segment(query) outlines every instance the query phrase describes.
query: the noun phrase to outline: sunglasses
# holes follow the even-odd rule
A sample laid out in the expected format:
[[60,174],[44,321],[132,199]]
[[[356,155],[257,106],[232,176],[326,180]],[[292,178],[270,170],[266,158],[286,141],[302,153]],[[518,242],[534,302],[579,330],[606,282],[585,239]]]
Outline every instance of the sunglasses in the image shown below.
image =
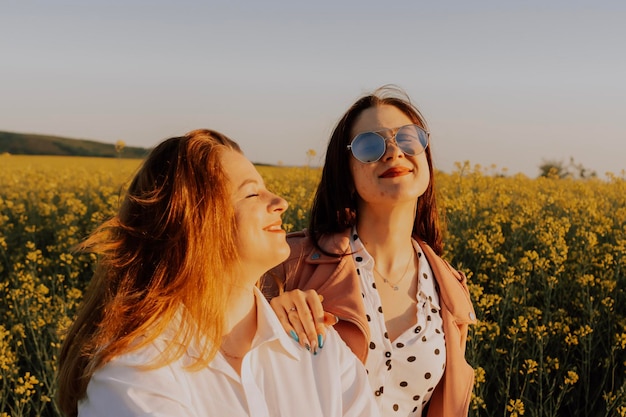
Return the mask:
[[395,134],[386,138],[381,133],[390,130],[387,129],[376,132],[366,132],[358,134],[347,147],[355,158],[363,163],[370,163],[378,161],[386,152],[388,139],[394,139],[397,146],[405,155],[415,156],[424,152],[429,142],[429,133],[418,125],[410,124],[398,128]]

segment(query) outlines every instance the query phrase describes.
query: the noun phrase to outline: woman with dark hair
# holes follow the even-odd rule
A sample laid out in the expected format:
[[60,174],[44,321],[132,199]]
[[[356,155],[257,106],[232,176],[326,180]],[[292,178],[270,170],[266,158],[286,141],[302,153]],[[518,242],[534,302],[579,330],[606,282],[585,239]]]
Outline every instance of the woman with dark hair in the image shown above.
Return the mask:
[[285,200],[267,190],[260,175],[232,140],[212,130],[195,130],[186,135],[165,140],[152,151],[132,181],[117,215],[100,226],[79,248],[99,255],[97,268],[78,315],[67,335],[60,354],[58,402],[67,416],[295,416],[374,416],[379,415],[362,366],[335,332],[329,332],[324,354],[312,356],[298,346],[284,331],[266,300],[255,286],[261,275],[287,258],[289,251],[280,219],[288,205]]
[[355,101],[339,121],[331,136],[320,183],[315,196],[308,230],[287,236],[292,253],[287,260],[264,276],[264,289],[285,330],[307,348],[317,353],[323,346],[325,323],[337,321],[334,327],[367,369],[371,388],[375,395],[382,415],[396,416],[467,416],[473,383],[473,371],[464,358],[468,325],[476,320],[464,276],[440,257],[443,251],[442,232],[438,213],[428,128],[423,116],[398,89],[384,87]]

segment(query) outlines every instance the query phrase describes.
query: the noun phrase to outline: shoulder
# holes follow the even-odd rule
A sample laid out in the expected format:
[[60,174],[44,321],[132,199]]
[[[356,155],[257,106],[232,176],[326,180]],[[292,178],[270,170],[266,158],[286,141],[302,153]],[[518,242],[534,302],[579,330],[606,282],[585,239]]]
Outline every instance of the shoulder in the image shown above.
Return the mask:
[[300,258],[306,253],[310,252],[314,248],[314,244],[307,230],[305,229],[301,231],[293,232],[287,234],[287,242],[290,246],[291,252],[288,260]]
[[324,264],[330,263],[335,265],[345,255],[350,253],[349,232],[329,234],[320,236],[315,243],[313,238],[307,229],[300,231],[287,234],[287,241],[290,247],[290,254],[284,265],[305,263],[313,265]]
[[357,358],[352,352],[344,340],[343,340],[338,331],[331,326],[327,330],[325,345],[329,345],[334,346],[336,350],[343,354],[344,353],[348,353],[351,358]]
[[173,374],[172,370],[176,369],[176,365],[172,364],[164,366],[155,366],[154,364],[159,360],[165,349],[165,345],[162,340],[158,340],[140,348],[113,358],[94,373],[94,378],[104,380],[114,380],[118,379],[126,381],[145,381],[142,383],[150,382],[155,375],[159,375],[159,378],[167,378],[167,375]]
[[84,416],[97,415],[135,416],[150,411],[158,411],[164,415],[190,415],[192,385],[187,381],[188,375],[181,361],[176,361],[167,365],[154,368],[150,365],[155,356],[160,355],[161,348],[156,343],[152,343],[135,351],[114,358],[93,374],[87,387],[86,395],[79,404],[79,414]]
[[466,276],[460,271],[451,266],[451,264],[440,256],[423,240],[419,238],[415,238],[415,239],[424,253],[428,262],[436,277],[440,279],[451,279],[453,278],[462,283],[466,283]]
[[[145,338],[140,338],[133,343],[127,352],[121,354],[115,357],[108,363],[103,368],[110,364],[110,368],[117,369],[127,368],[133,370],[162,370],[165,372],[172,372],[179,368],[183,369],[187,363],[194,358],[199,357],[195,338],[189,345],[181,339],[182,335],[179,330],[183,327],[180,314],[177,314],[173,320],[167,325],[163,331],[147,343],[142,343]],[[191,324],[186,324],[186,326],[194,326]]]
[[426,257],[435,279],[440,300],[446,308],[455,318],[458,323],[475,322],[476,318],[472,302],[471,301],[466,276],[462,272],[455,269],[446,261],[434,252],[427,243],[422,240],[416,239],[418,242]]
[[348,367],[360,366],[362,364],[357,357],[352,351],[346,342],[342,338],[340,334],[331,326],[327,331],[326,337],[324,341],[324,345],[321,352],[320,359],[324,361],[330,361],[333,368],[339,371]]

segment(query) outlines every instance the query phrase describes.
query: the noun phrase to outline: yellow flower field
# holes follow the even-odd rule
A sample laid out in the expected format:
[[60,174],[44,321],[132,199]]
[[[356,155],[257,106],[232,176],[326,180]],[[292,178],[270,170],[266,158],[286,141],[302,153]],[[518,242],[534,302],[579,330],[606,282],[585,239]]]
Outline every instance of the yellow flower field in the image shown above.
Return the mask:
[[[623,175],[590,180],[508,177],[460,163],[454,173],[438,173],[436,177],[442,210],[447,220],[446,259],[467,274],[479,322],[471,330],[466,356],[475,369],[476,381],[470,416],[626,416],[626,181]],[[57,350],[91,274],[94,258],[73,253],[71,248],[99,223],[116,211],[122,189],[140,163],[136,160],[66,157],[0,156],[0,416],[60,416],[54,403]],[[285,197],[291,205],[283,220],[291,231],[306,227],[307,215],[320,172],[316,168],[258,167],[270,189]]]

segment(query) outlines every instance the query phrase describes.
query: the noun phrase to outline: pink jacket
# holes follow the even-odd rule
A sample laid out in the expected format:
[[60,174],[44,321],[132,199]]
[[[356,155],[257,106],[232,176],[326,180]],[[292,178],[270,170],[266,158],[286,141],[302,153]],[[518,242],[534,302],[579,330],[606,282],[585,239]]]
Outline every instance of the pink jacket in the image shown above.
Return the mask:
[[[287,239],[291,248],[291,254],[285,262],[268,272],[262,280],[262,289],[269,298],[276,296],[283,290],[287,291],[295,289],[307,290],[313,289],[323,296],[324,310],[339,317],[339,322],[334,326],[346,343],[360,360],[364,363],[367,356],[370,335],[361,294],[360,283],[352,256],[333,257],[325,255],[314,247],[306,232],[291,233]],[[468,325],[476,321],[474,310],[470,299],[465,276],[460,272],[455,270],[441,258],[423,241],[416,239],[425,254],[436,279],[440,300],[446,346],[446,368],[442,379],[433,393],[428,410],[428,417],[446,417],[467,416],[474,379],[474,372],[464,357],[468,330]],[[320,246],[330,253],[350,253],[348,230],[346,233],[327,236],[320,240]]]

